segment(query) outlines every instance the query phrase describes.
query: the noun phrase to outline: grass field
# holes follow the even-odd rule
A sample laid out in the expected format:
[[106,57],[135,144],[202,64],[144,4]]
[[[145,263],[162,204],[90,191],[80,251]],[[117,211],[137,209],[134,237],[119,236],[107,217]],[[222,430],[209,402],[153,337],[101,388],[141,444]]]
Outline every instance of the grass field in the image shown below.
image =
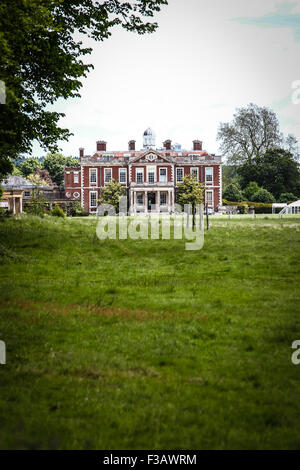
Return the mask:
[[260,217],[256,219],[217,217],[211,218],[211,229],[206,233],[204,249],[197,251],[184,251],[184,240],[111,240],[99,241],[95,231],[96,221],[92,218],[73,219],[37,218],[26,216],[0,222],[0,280],[1,284],[0,317],[0,339],[6,342],[8,364],[0,366],[0,447],[28,449],[113,449],[300,448],[300,367],[291,363],[292,341],[300,339],[299,292],[300,266],[300,217]]

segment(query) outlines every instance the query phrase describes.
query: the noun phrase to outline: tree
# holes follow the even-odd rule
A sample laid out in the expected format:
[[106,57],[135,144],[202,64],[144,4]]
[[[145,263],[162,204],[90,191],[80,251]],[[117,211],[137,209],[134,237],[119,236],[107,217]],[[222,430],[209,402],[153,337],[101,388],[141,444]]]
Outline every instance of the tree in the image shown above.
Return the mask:
[[22,174],[25,178],[29,175],[36,172],[40,167],[41,169],[41,163],[37,158],[31,157],[33,158],[28,158],[18,165],[18,169],[20,170]]
[[244,198],[244,199],[248,201],[252,201],[252,198],[254,195],[256,193],[261,189],[256,182],[250,182],[243,192]]
[[54,186],[54,184],[49,174],[48,170],[44,169],[37,169],[34,174],[40,178],[44,183],[45,185],[50,186]]
[[44,196],[42,194],[36,186],[32,191],[31,196],[31,203],[29,206],[28,210],[31,214],[36,215],[42,217],[45,211],[46,205],[46,200]]
[[252,196],[252,200],[253,202],[268,203],[273,203],[275,202],[275,198],[274,197],[270,192],[265,189],[261,188]]
[[258,185],[266,189],[277,199],[278,199],[281,193],[291,192],[297,195],[300,195],[300,176],[299,165],[294,159],[292,154],[283,149],[280,148],[269,150],[262,156],[255,158],[252,162],[248,162],[239,167],[238,170],[241,180],[241,185],[243,189],[252,181],[256,181]]
[[93,50],[89,47],[84,47],[82,39],[86,36],[96,41],[102,41],[110,36],[113,26],[120,26],[129,31],[141,34],[155,32],[158,23],[146,21],[167,4],[167,0],[136,0],[132,2],[120,0],[0,0],[0,78],[5,83],[6,97],[6,105],[1,105],[0,124],[0,176],[10,173],[12,169],[11,159],[23,152],[30,153],[33,141],[37,140],[42,147],[52,152],[57,151],[57,140],[67,140],[70,135],[69,130],[58,127],[58,121],[64,114],[49,110],[46,106],[55,103],[59,98],[78,97],[82,85],[81,80],[93,66],[84,62],[84,58]]
[[287,203],[295,201],[298,199],[294,194],[290,193],[282,193],[279,198],[278,201],[281,203]]
[[229,201],[240,202],[243,200],[243,196],[242,192],[237,184],[232,183],[226,188],[223,194],[223,197],[224,199]]
[[195,223],[196,205],[203,203],[203,185],[197,181],[197,180],[194,176],[190,174],[185,176],[182,183],[178,184],[177,195],[177,201],[182,207],[187,204],[190,204],[192,208],[192,218],[193,228],[195,227]]
[[59,153],[49,153],[45,158],[43,162],[43,169],[47,170],[49,174],[51,179],[55,184],[59,186],[63,186],[64,182],[64,170],[65,166],[78,166],[78,160],[71,157],[65,157]]
[[228,157],[228,162],[238,164],[247,162],[250,163],[256,158],[262,155],[268,150],[279,146],[282,141],[282,137],[280,133],[278,120],[276,115],[271,109],[264,107],[260,107],[252,103],[244,108],[238,108],[231,123],[220,123],[217,136],[217,139],[221,141],[221,149],[224,155]]
[[100,204],[108,204],[112,205],[115,209],[117,214],[119,210],[119,205],[120,199],[121,197],[126,195],[126,190],[120,183],[113,179],[109,182],[109,183],[105,185],[102,191],[102,194],[99,200]]

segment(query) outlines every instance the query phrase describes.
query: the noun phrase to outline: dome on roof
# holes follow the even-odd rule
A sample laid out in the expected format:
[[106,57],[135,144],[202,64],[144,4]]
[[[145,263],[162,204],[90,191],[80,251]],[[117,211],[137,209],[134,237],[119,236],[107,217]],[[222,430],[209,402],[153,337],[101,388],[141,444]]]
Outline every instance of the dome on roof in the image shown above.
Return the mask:
[[154,134],[153,130],[151,128],[147,128],[144,132],[144,136],[153,136]]

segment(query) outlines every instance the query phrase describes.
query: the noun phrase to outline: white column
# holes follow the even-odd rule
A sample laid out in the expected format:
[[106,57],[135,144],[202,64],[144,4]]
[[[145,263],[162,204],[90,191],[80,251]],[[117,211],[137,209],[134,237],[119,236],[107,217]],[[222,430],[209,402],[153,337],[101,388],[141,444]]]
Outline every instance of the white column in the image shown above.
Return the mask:
[[134,191],[134,208],[133,212],[135,216],[136,215],[136,211],[137,199],[137,194],[135,190]]
[[13,197],[13,214],[17,213],[16,212],[15,197]]
[[133,211],[133,191],[134,190],[130,189],[130,215],[132,215]]
[[174,212],[174,187],[171,191],[171,211]]
[[157,205],[157,211],[159,215],[160,211],[160,190],[158,190],[157,193],[157,202],[156,207]]
[[145,214],[148,214],[148,194],[147,190],[145,190],[144,195],[144,200]]

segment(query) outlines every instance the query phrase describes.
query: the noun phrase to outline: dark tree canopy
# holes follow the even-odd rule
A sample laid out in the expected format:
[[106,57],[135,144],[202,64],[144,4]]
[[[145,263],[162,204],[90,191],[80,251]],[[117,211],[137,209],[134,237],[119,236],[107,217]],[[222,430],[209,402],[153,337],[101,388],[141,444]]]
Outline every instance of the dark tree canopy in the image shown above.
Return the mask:
[[251,103],[247,107],[237,109],[235,114],[231,123],[221,123],[218,130],[217,138],[221,143],[221,150],[231,164],[251,163],[256,158],[260,157],[268,150],[284,146],[287,150],[296,152],[297,145],[297,141],[291,133],[285,140],[280,131],[278,119],[274,111],[265,107],[260,107]]
[[63,114],[47,110],[45,106],[55,103],[56,99],[80,96],[81,80],[93,66],[84,62],[84,57],[91,53],[91,48],[84,47],[81,38],[85,35],[97,41],[101,41],[109,37],[114,26],[119,25],[127,30],[142,34],[156,31],[157,23],[146,20],[160,10],[161,6],[167,4],[167,0],[138,0],[125,2],[121,0],[0,0],[0,80],[5,81],[6,97],[6,104],[0,105],[0,177],[12,170],[10,158],[14,158],[21,153],[30,152],[34,140],[38,141],[42,147],[51,151],[57,151],[57,140],[66,140],[70,135],[69,130],[58,127],[58,121]]
[[238,167],[237,171],[240,176],[241,185],[243,189],[251,182],[255,181],[260,186],[268,190],[277,200],[282,193],[292,193],[300,196],[300,176],[299,165],[290,152],[280,148],[278,149],[268,150],[265,154],[256,158],[252,162],[247,162]]

